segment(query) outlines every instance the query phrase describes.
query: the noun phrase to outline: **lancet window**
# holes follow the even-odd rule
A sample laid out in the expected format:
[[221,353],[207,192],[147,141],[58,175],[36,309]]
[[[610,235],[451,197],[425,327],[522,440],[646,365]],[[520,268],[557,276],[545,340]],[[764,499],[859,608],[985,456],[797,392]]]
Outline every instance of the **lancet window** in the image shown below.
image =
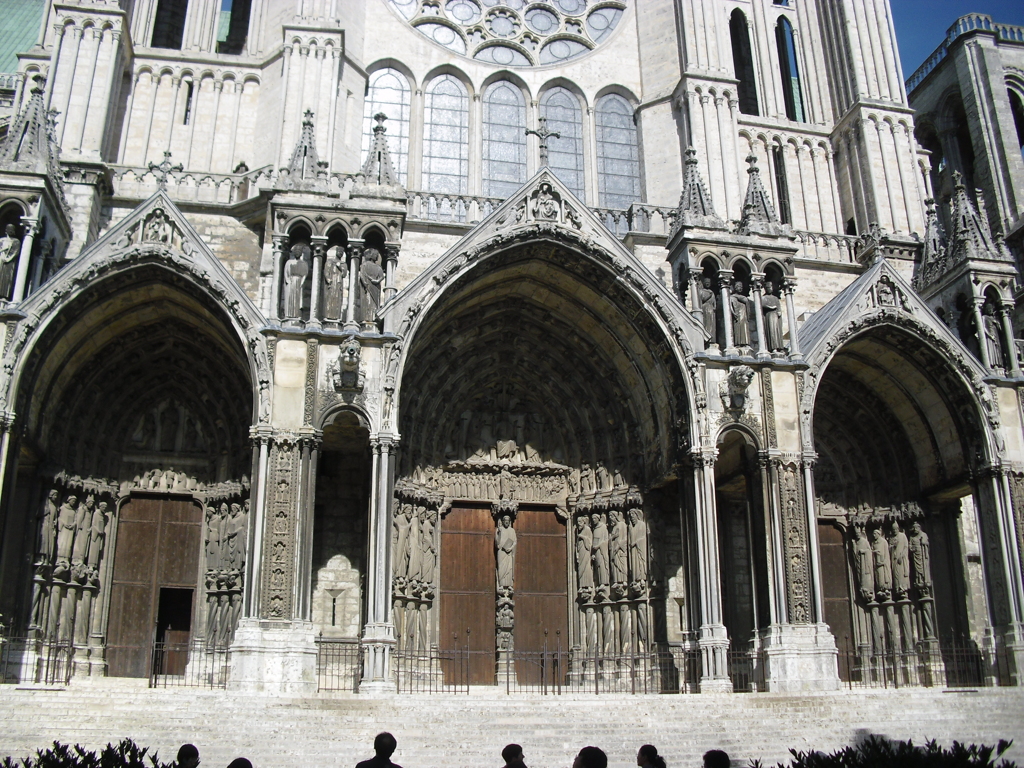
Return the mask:
[[782,87],[787,117],[791,120],[802,122],[806,122],[793,28],[788,19],[783,16],[778,19],[776,27],[776,34]]
[[425,190],[447,194],[465,195],[468,191],[468,96],[465,86],[453,76],[445,74],[430,82],[426,92],[424,122],[423,185]]
[[625,209],[640,199],[640,169],[637,133],[633,118],[633,109],[626,99],[615,93],[602,97],[597,103],[597,140],[599,203],[602,207]]
[[484,196],[505,198],[517,190],[526,180],[527,168],[526,164],[525,103],[521,90],[508,81],[500,81],[489,86],[485,92],[483,102],[483,192]]
[[151,42],[151,46],[156,48],[181,49],[188,4],[187,0],[158,0]]
[[585,200],[584,177],[584,165],[581,110],[578,98],[567,89],[562,87],[556,87],[547,91],[541,99],[540,114],[547,119],[547,128],[560,134],[559,138],[548,139],[549,151],[549,165],[553,173],[581,200]]
[[739,109],[742,114],[759,115],[755,76],[748,24],[746,17],[741,10],[735,9],[730,16],[730,32],[735,76],[738,81],[737,94]]

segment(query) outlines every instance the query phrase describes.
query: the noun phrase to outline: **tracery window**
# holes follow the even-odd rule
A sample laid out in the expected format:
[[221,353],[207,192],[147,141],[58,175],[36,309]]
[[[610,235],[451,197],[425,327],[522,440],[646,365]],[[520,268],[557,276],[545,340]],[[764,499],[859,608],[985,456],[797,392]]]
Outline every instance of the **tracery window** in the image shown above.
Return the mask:
[[748,23],[745,15],[738,8],[730,15],[730,32],[735,76],[738,81],[737,92],[738,104],[741,114],[759,115],[756,86]]
[[1013,118],[1017,136],[1017,141],[1023,157],[1024,155],[1024,101],[1018,93],[1012,89],[1008,89],[1008,96],[1011,107],[1011,113]]
[[546,92],[540,101],[540,114],[547,119],[547,129],[560,133],[560,138],[548,138],[549,166],[554,174],[581,200],[585,202],[584,175],[584,160],[582,134],[582,121],[580,104],[576,96],[564,87],[555,87]]
[[609,94],[598,100],[596,110],[599,205],[606,208],[625,209],[640,199],[640,169],[637,133],[633,118],[633,109],[626,99],[616,94]]
[[188,3],[187,0],[158,0],[151,42],[151,46],[155,48],[181,49]]
[[789,119],[800,122],[806,122],[798,67],[793,28],[787,17],[781,16],[776,24],[776,36],[786,114]]
[[428,191],[446,194],[465,195],[468,191],[468,96],[465,86],[453,76],[445,74],[431,81],[426,91],[424,123],[423,188]]
[[771,150],[773,167],[776,184],[776,195],[778,203],[778,213],[780,222],[784,224],[792,224],[792,219],[786,168],[783,148],[777,145],[773,145]]
[[373,138],[374,115],[381,112],[389,118],[385,124],[393,166],[403,186],[407,183],[410,111],[410,90],[407,79],[398,71],[391,68],[384,68],[374,72],[369,76],[366,96],[364,104],[364,123],[361,156],[365,158],[371,149]]
[[527,168],[526,164],[525,103],[521,90],[507,81],[499,81],[486,88],[483,101],[483,195],[491,197],[507,198],[526,181]]

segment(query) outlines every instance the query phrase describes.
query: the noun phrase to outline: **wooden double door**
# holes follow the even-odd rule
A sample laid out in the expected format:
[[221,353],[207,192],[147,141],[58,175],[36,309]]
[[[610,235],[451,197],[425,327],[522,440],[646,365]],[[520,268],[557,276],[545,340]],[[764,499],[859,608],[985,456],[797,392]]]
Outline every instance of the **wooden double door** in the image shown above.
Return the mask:
[[153,671],[153,643],[157,641],[171,645],[171,651],[159,654],[160,674],[181,674],[188,656],[184,649],[191,636],[195,608],[200,556],[203,538],[203,511],[191,498],[134,494],[121,509],[118,523],[111,585],[107,649],[108,675],[120,677],[148,677]]
[[[496,672],[496,559],[494,542],[495,524],[489,506],[455,506],[442,520],[440,550],[440,627],[439,648],[459,661],[445,664],[446,683],[494,684]],[[566,527],[551,507],[520,508],[514,523],[517,539],[514,579],[515,600],[514,645],[517,656],[516,675],[521,684],[539,683],[542,667],[538,661],[543,650],[566,649],[568,621]]]

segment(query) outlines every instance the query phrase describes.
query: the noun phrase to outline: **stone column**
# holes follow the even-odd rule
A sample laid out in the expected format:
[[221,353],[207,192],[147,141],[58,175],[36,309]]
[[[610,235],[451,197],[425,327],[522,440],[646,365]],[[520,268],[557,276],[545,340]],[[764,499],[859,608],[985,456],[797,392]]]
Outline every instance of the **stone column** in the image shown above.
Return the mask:
[[345,330],[358,332],[360,328],[360,323],[356,316],[356,306],[359,289],[359,275],[361,264],[361,258],[364,247],[362,243],[350,243],[347,248],[349,265],[349,288],[345,314]]
[[987,347],[985,329],[982,313],[982,307],[985,301],[984,297],[975,297],[972,301],[973,316],[980,360],[984,368],[988,371],[992,370]]
[[732,691],[733,687],[729,674],[727,653],[729,645],[729,637],[722,618],[721,580],[717,528],[717,509],[714,472],[715,456],[713,452],[694,452],[692,456],[696,502],[696,529],[700,607],[700,624],[698,641],[701,657],[700,688],[701,692],[722,691]]
[[22,301],[26,296],[28,273],[35,237],[40,233],[40,225],[37,219],[22,216],[22,223],[25,228],[25,234],[21,244],[12,299],[12,303],[16,304]]
[[400,247],[398,244],[387,244],[385,247],[385,270],[386,274],[383,298],[383,303],[389,302],[396,294],[398,289],[395,283],[395,275]]
[[787,322],[790,339],[790,357],[795,360],[803,359],[799,344],[798,335],[798,325],[795,308],[794,295],[796,287],[796,278],[788,277],[783,280],[783,288],[785,295],[787,311]]
[[288,236],[279,234],[275,234],[272,239],[273,257],[274,261],[273,270],[273,282],[271,288],[271,304],[270,319],[281,319],[281,310],[280,306],[285,256],[285,251],[288,241]]
[[327,240],[324,236],[313,236],[312,241],[313,263],[311,289],[309,324],[316,326],[320,325],[323,263]]
[[394,691],[396,686],[390,668],[391,652],[396,642],[394,625],[392,620],[391,547],[393,486],[398,442],[394,435],[380,434],[371,441],[373,454],[366,590],[367,621],[363,632],[364,650],[363,670],[360,691]]
[[731,312],[730,295],[730,287],[732,282],[733,272],[730,270],[720,270],[718,274],[720,286],[720,310],[722,317],[724,337],[724,344],[722,348],[724,354],[734,354],[735,351]]
[[756,354],[758,358],[769,358],[770,354],[767,348],[765,336],[765,327],[762,308],[762,296],[764,281],[764,276],[761,274],[751,276],[751,292],[753,300],[753,307],[755,315],[755,325],[757,337],[757,352]]
[[1011,311],[1011,306],[1003,305],[999,309],[999,314],[1001,319],[1008,363],[1007,367],[1012,377],[1019,377],[1021,374],[1020,363],[1018,356],[1010,315]]

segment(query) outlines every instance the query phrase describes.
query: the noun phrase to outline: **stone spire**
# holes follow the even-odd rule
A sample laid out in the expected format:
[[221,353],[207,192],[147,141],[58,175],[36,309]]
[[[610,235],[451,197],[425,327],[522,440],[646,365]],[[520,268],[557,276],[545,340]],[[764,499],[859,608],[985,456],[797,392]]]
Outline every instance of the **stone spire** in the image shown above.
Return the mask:
[[306,110],[302,124],[301,134],[292,156],[288,169],[290,180],[293,185],[303,182],[313,182],[326,172],[327,163],[319,160],[316,147],[313,118],[315,114],[310,110]]
[[63,177],[59,163],[59,148],[54,133],[54,122],[58,112],[46,110],[43,98],[44,91],[42,78],[36,78],[27,104],[14,120],[5,138],[0,144],[0,171],[9,171],[41,175],[48,178],[62,206],[67,209],[63,186]]
[[991,234],[987,221],[981,216],[967,192],[960,172],[954,172],[954,193],[950,211],[951,227],[949,242],[949,260],[954,263],[967,259],[1010,260],[1010,256],[995,241]]
[[780,222],[765,188],[761,180],[756,157],[753,153],[747,156],[749,180],[738,230],[742,234],[780,235],[786,233],[787,227]]
[[695,149],[691,146],[686,149],[685,169],[683,180],[683,187],[677,212],[677,217],[672,228],[673,232],[681,226],[694,226],[712,229],[725,229],[725,223],[715,212],[710,195],[699,172]]
[[401,186],[392,164],[384,123],[387,117],[383,112],[379,112],[372,117],[378,123],[373,129],[373,142],[368,155],[361,171],[365,184],[375,184],[381,186]]
[[947,251],[947,244],[944,230],[938,217],[934,199],[928,198],[926,202],[926,223],[922,255],[920,266],[914,279],[914,285],[919,288],[933,280],[945,270]]

